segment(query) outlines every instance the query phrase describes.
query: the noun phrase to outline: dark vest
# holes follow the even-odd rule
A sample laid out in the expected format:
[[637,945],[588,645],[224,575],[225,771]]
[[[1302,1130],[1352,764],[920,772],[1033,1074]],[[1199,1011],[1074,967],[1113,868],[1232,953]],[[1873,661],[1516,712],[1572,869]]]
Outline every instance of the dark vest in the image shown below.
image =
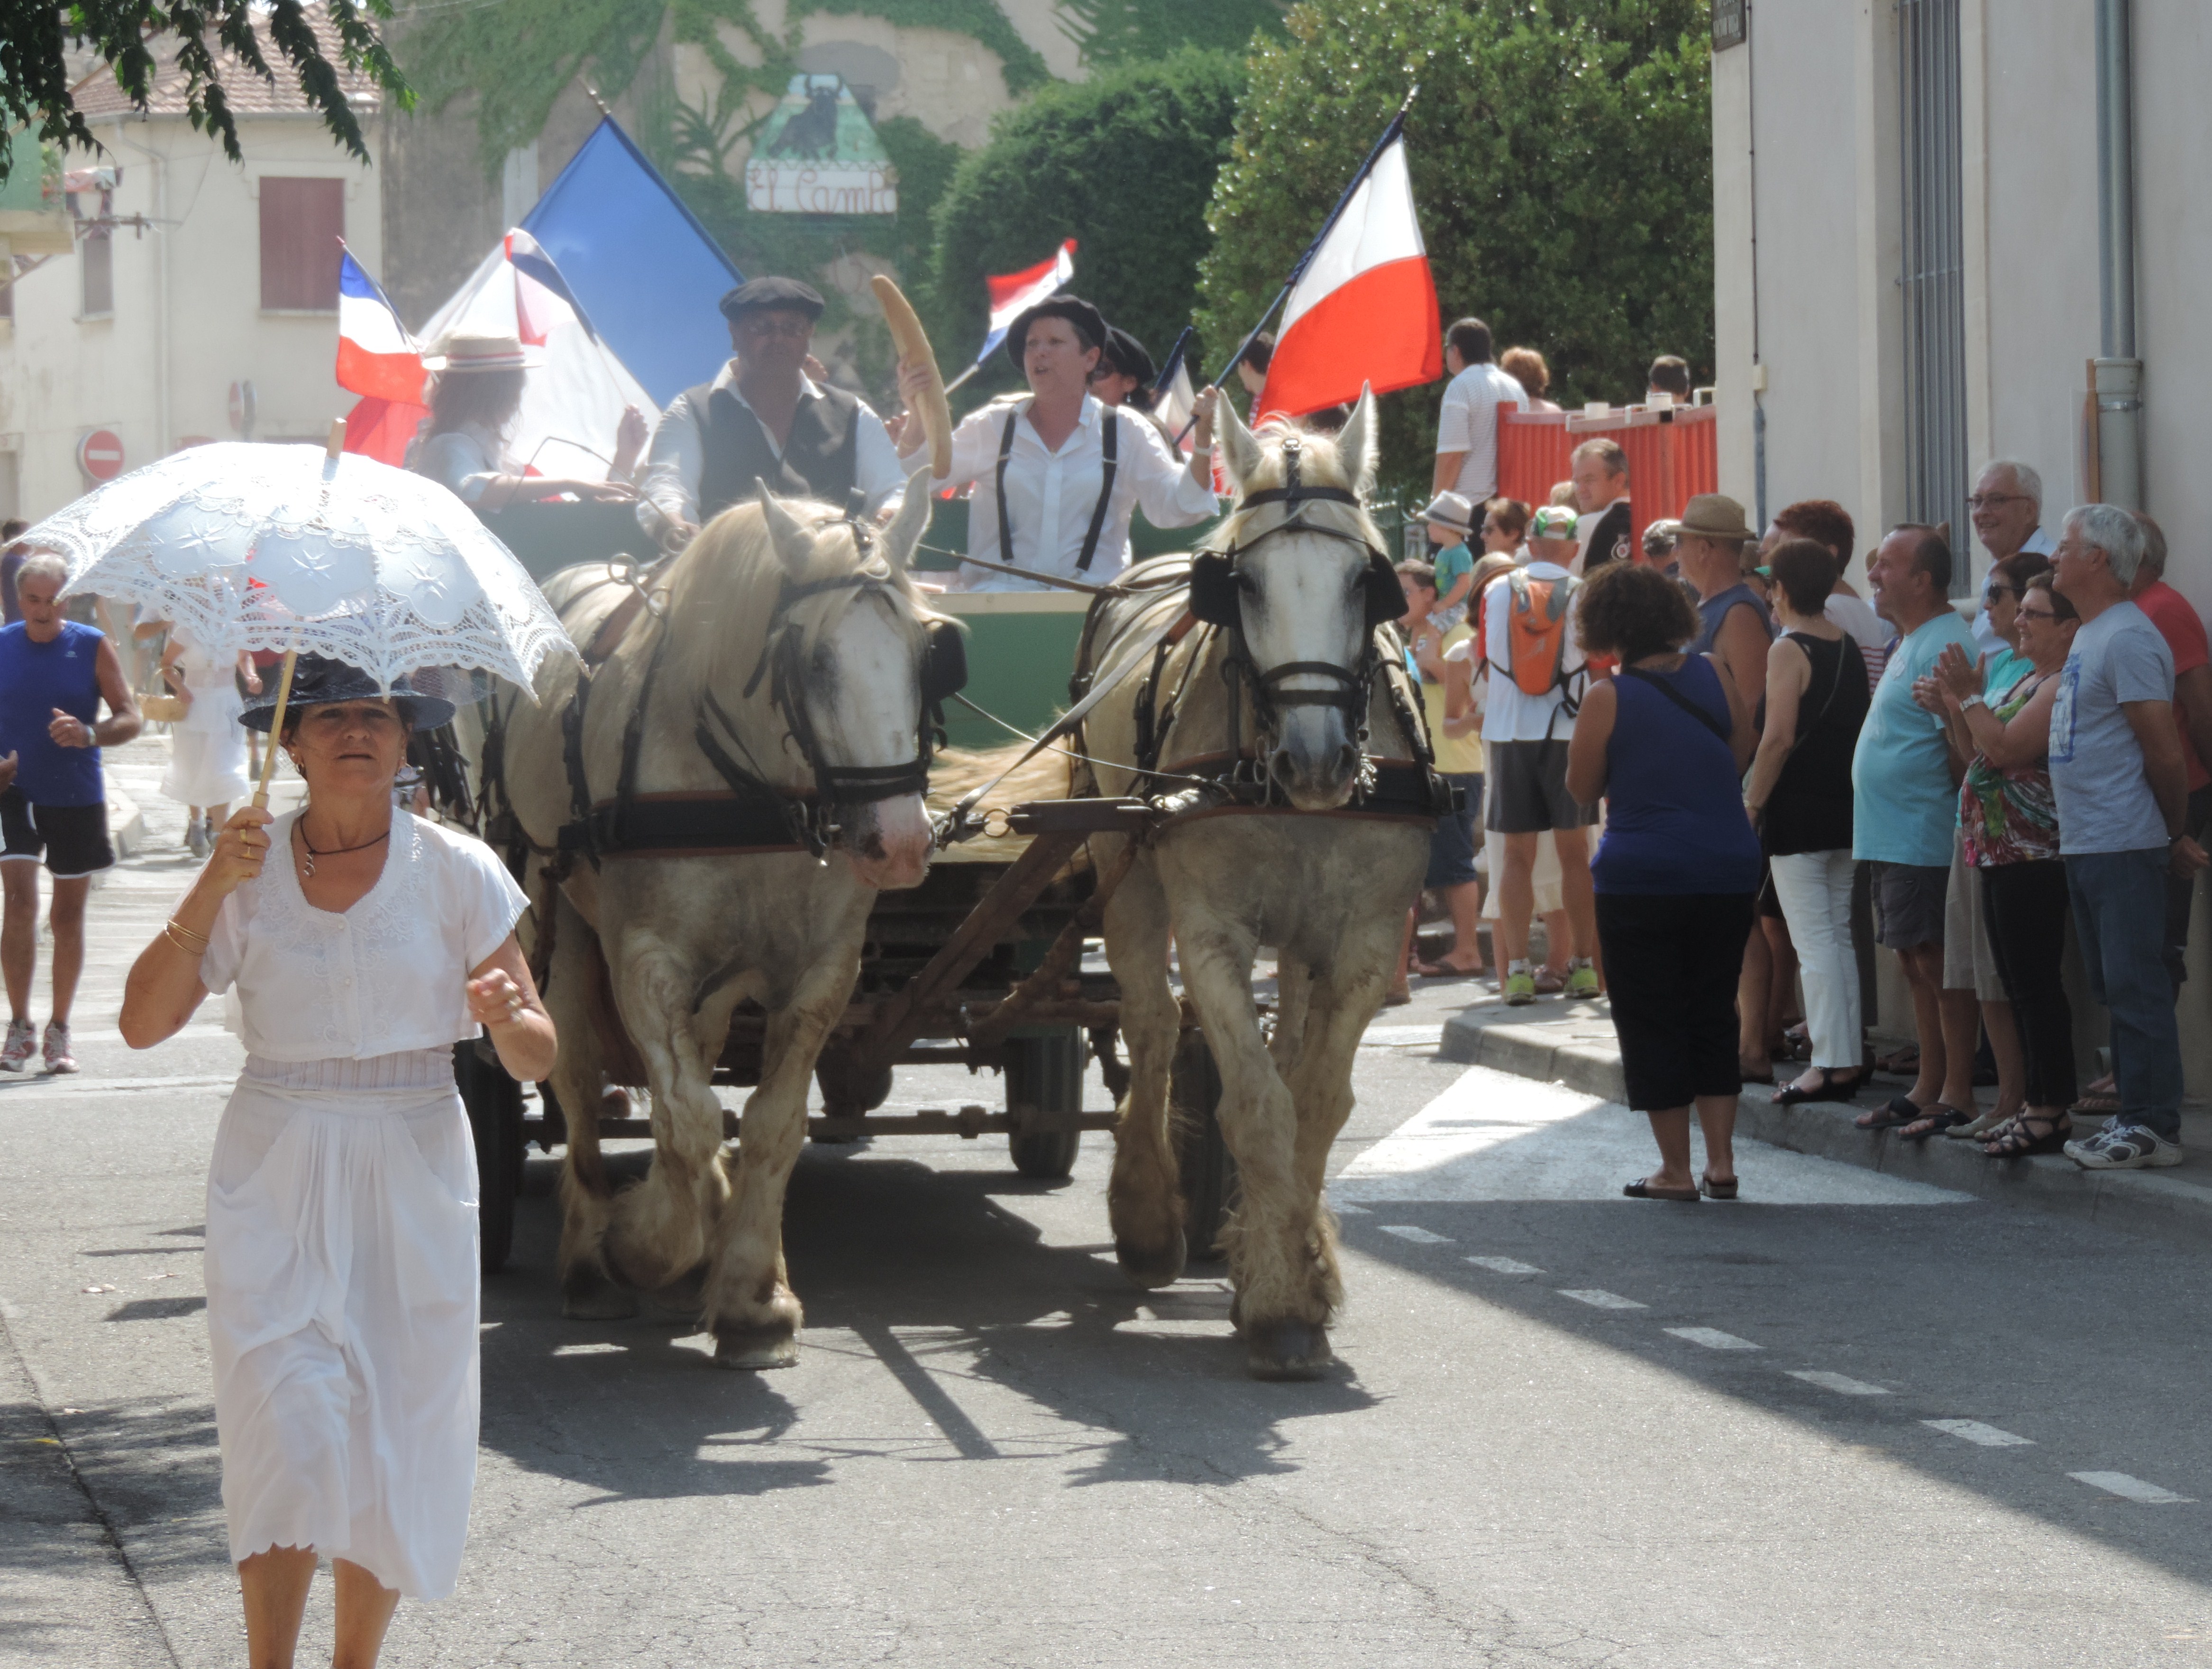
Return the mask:
[[1594,528],[1583,560],[1583,576],[1593,576],[1601,566],[1612,562],[1632,560],[1637,552],[1631,503],[1623,501],[1612,506]]
[[782,459],[778,460],[761,421],[729,389],[702,386],[686,392],[698,420],[702,444],[702,466],[698,496],[701,525],[735,502],[752,497],[758,480],[779,496],[810,497],[842,507],[855,484],[858,398],[846,391],[822,386],[818,399],[801,395]]

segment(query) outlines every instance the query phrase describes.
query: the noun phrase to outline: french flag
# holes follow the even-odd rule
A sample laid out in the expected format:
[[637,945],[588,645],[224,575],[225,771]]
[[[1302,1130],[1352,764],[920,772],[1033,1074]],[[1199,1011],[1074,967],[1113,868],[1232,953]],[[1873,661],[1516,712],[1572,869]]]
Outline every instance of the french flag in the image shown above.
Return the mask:
[[1358,399],[1364,384],[1381,393],[1436,381],[1443,371],[1437,293],[1416,216],[1402,136],[1384,145],[1315,250],[1291,291],[1258,406],[1259,412],[1298,416]]
[[407,448],[428,411],[422,399],[424,379],[420,351],[383,292],[342,243],[336,380],[340,387],[363,397],[348,415],[344,448],[393,466],[403,465]]
[[1058,292],[1073,281],[1077,240],[1066,239],[1054,256],[1030,268],[1006,275],[986,275],[989,302],[989,332],[975,361],[980,366],[1001,345],[1014,320],[1029,308]]

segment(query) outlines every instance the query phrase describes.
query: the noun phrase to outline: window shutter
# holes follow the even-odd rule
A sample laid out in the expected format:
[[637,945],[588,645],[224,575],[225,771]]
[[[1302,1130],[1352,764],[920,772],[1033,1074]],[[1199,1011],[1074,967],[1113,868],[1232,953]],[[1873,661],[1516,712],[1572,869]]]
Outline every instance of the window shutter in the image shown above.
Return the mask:
[[261,308],[265,310],[335,312],[337,307],[341,240],[344,233],[343,180],[337,179],[291,179],[264,176],[258,184],[261,265]]

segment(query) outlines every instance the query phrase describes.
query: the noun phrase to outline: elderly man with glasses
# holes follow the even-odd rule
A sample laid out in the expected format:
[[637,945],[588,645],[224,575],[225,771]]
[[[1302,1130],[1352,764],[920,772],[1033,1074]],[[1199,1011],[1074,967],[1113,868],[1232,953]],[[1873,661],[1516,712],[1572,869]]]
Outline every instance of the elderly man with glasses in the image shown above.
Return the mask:
[[1982,606],[1972,628],[1978,653],[1998,653],[2004,648],[1990,614],[1990,587],[2002,583],[1996,574],[1998,565],[2023,551],[2052,555],[2057,545],[2039,525],[2044,490],[2039,472],[2028,464],[2001,458],[1984,466],[1968,502],[1975,536],[1987,554]]

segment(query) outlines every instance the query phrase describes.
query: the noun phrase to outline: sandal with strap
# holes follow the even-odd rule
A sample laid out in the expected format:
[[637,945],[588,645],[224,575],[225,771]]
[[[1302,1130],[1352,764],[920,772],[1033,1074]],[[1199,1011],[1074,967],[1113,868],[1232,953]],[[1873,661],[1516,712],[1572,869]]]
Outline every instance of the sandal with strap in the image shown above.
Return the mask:
[[1974,1121],[1978,1114],[1960,1110],[1939,1101],[1929,1106],[1920,1118],[1898,1129],[1897,1136],[1899,1141],[1923,1142],[1936,1135]]
[[1625,1185],[1621,1191],[1626,1197],[1679,1203],[1698,1203],[1701,1197],[1698,1187],[1674,1188],[1655,1185],[1647,1178]]
[[1856,1126],[1863,1130],[1875,1131],[1893,1129],[1910,1124],[1926,1116],[1927,1110],[1911,1101],[1907,1096],[1900,1093],[1880,1108],[1859,1115],[1853,1120]]
[[[2063,1113],[2054,1119],[2022,1113],[1994,1140],[1984,1143],[1982,1149],[1986,1157],[2005,1159],[2059,1152],[2074,1131],[2070,1119]],[[2038,1124],[2047,1127],[2039,1134],[2033,1128]]]

